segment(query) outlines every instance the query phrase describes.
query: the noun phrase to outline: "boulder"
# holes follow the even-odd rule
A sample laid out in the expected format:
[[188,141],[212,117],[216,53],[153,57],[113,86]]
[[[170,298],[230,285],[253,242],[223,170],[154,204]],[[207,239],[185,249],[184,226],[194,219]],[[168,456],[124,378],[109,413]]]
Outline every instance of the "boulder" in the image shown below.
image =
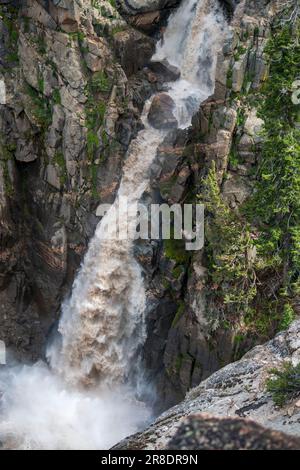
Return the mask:
[[[266,390],[266,381],[272,368],[281,368],[285,361],[290,361],[295,365],[299,363],[300,357],[300,320],[293,323],[287,330],[278,334],[275,338],[264,345],[256,347],[245,355],[241,360],[230,364],[216,372],[189,392],[184,401],[164,413],[149,427],[117,444],[114,448],[119,450],[132,449],[145,449],[149,450],[165,449],[176,434],[184,418],[200,413],[210,413],[216,416],[226,418],[242,418],[247,429],[247,419],[251,419],[260,425],[269,429],[289,434],[299,440],[300,436],[299,420],[300,416],[299,398],[295,398],[281,408],[276,407],[271,396]],[[268,436],[281,436],[278,434],[272,434],[268,432]]]
[[125,14],[134,15],[138,13],[142,13],[154,11],[176,6],[180,3],[180,0],[117,0],[117,6],[121,13]]
[[171,81],[175,81],[179,79],[181,74],[180,70],[175,66],[171,65],[167,60],[162,60],[164,61],[155,61],[151,62],[148,64],[148,68],[162,79],[162,81],[166,81],[167,82]]
[[135,15],[128,18],[129,23],[134,27],[143,31],[150,34],[154,32],[158,28],[161,21],[162,16],[160,11],[156,11],[152,12],[148,12],[140,14]]
[[116,56],[120,64],[128,77],[136,73],[143,68],[151,58],[155,50],[155,41],[147,36],[138,31],[128,30],[120,31],[114,34],[114,47]]
[[167,449],[182,450],[282,450],[300,450],[300,438],[295,438],[281,432],[270,430],[250,420],[245,420],[240,418],[228,417],[218,417],[205,413],[201,413],[190,416],[183,421],[175,435],[167,445]]
[[136,28],[141,30],[149,34],[155,33],[165,22],[172,9],[176,7],[180,2],[182,0],[117,0],[116,4],[120,13],[126,17],[127,22]]
[[16,160],[22,162],[26,163],[34,161],[38,158],[35,147],[32,141],[28,141],[20,139],[19,139],[17,143],[17,147],[16,149],[15,156]]
[[168,129],[175,128],[179,125],[173,113],[175,106],[173,99],[166,93],[160,93],[155,96],[152,102],[148,116],[148,120],[152,126],[158,129]]
[[80,7],[77,2],[74,2],[74,0],[56,0],[53,2],[49,2],[49,12],[52,17],[56,23],[60,26],[63,31],[70,33],[78,31],[79,26],[80,22]]

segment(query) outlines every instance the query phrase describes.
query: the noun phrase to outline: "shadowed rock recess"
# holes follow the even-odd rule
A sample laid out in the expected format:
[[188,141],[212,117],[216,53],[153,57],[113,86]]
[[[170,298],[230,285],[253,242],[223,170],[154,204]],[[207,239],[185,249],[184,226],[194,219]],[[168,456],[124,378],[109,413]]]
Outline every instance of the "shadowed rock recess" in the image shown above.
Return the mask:
[[[151,426],[114,446],[118,449],[300,449],[300,408],[299,395],[278,408],[266,388],[270,370],[290,361],[295,367],[300,361],[300,269],[299,150],[297,128],[300,108],[292,105],[293,84],[299,74],[299,19],[293,8],[297,2],[272,0],[11,0],[0,0],[0,340],[6,344],[8,363],[32,364],[50,360],[48,345],[61,340],[60,358],[51,356],[51,366],[65,376],[68,368],[76,370],[71,378],[88,385],[118,380],[133,385],[138,397],[157,419]],[[205,203],[205,248],[194,252],[186,251],[183,240],[138,240],[133,243],[103,244],[98,254],[96,241],[101,228],[97,209],[100,203],[116,204],[125,187],[133,202],[155,204]],[[137,430],[130,426],[117,440]],[[98,261],[102,272],[95,272]],[[0,375],[0,410],[2,396]]]

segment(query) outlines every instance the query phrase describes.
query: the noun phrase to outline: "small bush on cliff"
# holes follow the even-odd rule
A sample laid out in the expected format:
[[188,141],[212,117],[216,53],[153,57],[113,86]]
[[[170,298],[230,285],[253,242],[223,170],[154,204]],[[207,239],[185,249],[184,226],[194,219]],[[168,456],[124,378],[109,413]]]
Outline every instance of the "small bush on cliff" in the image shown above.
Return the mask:
[[269,372],[273,376],[268,379],[266,386],[268,393],[269,391],[272,395],[273,400],[276,405],[281,407],[290,401],[300,396],[300,363],[296,366],[294,366],[289,362],[285,363],[282,369],[273,369]]

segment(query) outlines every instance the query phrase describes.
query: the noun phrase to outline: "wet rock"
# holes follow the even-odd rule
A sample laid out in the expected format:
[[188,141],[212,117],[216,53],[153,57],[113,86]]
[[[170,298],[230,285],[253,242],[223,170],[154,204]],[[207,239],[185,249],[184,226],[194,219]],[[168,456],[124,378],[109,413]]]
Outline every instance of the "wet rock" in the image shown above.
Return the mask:
[[152,33],[158,28],[161,21],[162,16],[160,11],[152,11],[154,12],[149,12],[141,14],[133,15],[135,16],[130,17],[129,21],[131,25],[147,33]]
[[158,129],[170,129],[175,128],[179,125],[173,113],[175,106],[173,99],[166,93],[160,93],[154,97],[151,106],[148,116],[148,120],[152,126]]
[[116,53],[118,59],[128,78],[143,68],[153,55],[155,48],[155,41],[138,31],[125,31],[127,30],[118,32],[114,36],[114,46]]
[[149,69],[159,76],[159,78],[163,81],[175,81],[179,79],[180,77],[180,70],[176,67],[170,64],[167,60],[162,60],[164,61],[157,61],[149,62],[148,67]]

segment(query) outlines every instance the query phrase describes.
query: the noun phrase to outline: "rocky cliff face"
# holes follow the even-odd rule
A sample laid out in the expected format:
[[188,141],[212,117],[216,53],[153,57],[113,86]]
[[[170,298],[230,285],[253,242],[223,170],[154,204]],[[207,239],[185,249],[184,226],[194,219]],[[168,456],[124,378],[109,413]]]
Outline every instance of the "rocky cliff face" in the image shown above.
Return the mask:
[[[271,368],[280,367],[284,361],[291,361],[295,364],[299,363],[300,347],[300,321],[293,323],[289,330],[276,336],[274,340],[262,346],[258,346],[248,353],[239,361],[229,365],[212,375],[189,393],[183,402],[164,413],[146,430],[131,437],[117,445],[115,449],[155,449],[174,448],[175,442],[177,449],[181,444],[183,449],[196,448],[214,448],[219,449],[227,446],[236,449],[247,445],[253,448],[264,448],[268,432],[259,426],[251,431],[253,425],[246,420],[240,420],[238,424],[233,418],[248,418],[265,427],[299,437],[300,433],[299,422],[300,415],[299,398],[295,399],[282,408],[276,407],[266,389],[266,381]],[[246,434],[246,440],[241,442],[243,431],[240,436],[240,440],[236,439],[241,426]],[[290,439],[290,443],[294,442],[294,448],[299,448],[299,440]],[[260,442],[255,445],[255,436],[258,432],[261,436]],[[210,413],[214,417],[201,414],[197,419],[197,413]],[[190,448],[188,439],[196,439],[193,444]],[[197,433],[202,426],[201,436]],[[221,437],[222,422],[224,427]],[[219,422],[215,417],[222,418]],[[286,436],[286,442],[290,437]]]
[[[223,210],[237,214],[255,190],[258,178],[257,173],[261,158],[263,120],[257,116],[257,104],[261,98],[256,97],[268,76],[269,65],[264,51],[270,35],[270,27],[280,6],[277,2],[223,2],[230,17],[230,35],[219,54],[214,95],[207,100],[194,118],[192,128],[187,132],[172,131],[159,150],[152,178],[152,193],[147,197],[157,202],[164,201],[170,204],[199,201],[209,168],[215,165],[216,187],[219,192],[219,200],[224,202]],[[237,312],[226,311],[223,291],[231,284],[234,272],[216,280],[215,259],[226,236],[224,232],[212,242],[213,235],[217,228],[210,229],[208,224],[206,228],[207,238],[204,250],[189,255],[185,250],[182,243],[175,241],[166,242],[158,247],[152,244],[140,251],[149,284],[148,334],[144,352],[146,368],[157,385],[160,405],[167,407],[181,400],[187,391],[224,365],[240,357],[243,352],[273,336],[276,330],[271,320],[266,320],[266,327],[259,328],[252,319],[249,330],[244,320],[245,304],[236,300]],[[255,247],[245,247],[235,256],[244,258],[246,266],[250,266],[256,256]],[[236,238],[244,231],[238,228],[232,240],[224,249],[224,256],[235,250]],[[258,232],[254,228],[251,237],[255,238]]]
[[[97,223],[96,208],[100,202],[112,202],[118,187],[124,156],[131,140],[141,127],[140,114],[145,101],[154,91],[163,91],[166,74],[147,66],[157,39],[161,37],[168,15],[179,4],[179,0],[138,2],[131,0],[113,2],[104,0],[16,1],[0,1],[0,83],[5,83],[6,97],[0,103],[0,201],[1,220],[0,291],[0,336],[19,359],[31,361],[41,357],[48,336],[55,325],[62,299],[69,293],[74,277]],[[205,181],[213,163],[219,196],[233,214],[237,214],[255,190],[262,143],[261,130],[264,121],[258,115],[256,94],[268,77],[268,64],[264,51],[270,35],[270,26],[280,7],[280,2],[263,0],[223,0],[230,22],[231,34],[219,55],[214,95],[205,102],[194,118],[192,128],[186,132],[173,129],[160,147],[152,169],[151,188],[144,196],[144,202],[185,203],[205,198]],[[190,388],[195,386],[226,364],[241,357],[242,353],[274,335],[280,322],[271,320],[255,305],[250,316],[243,303],[238,304],[238,311],[227,312],[224,299],[231,279],[216,280],[215,261],[219,254],[211,236],[201,252],[190,254],[177,241],[136,243],[136,257],[143,265],[148,296],[147,319],[147,339],[143,350],[144,364],[148,380],[157,387],[157,409],[166,408],[179,402]],[[254,246],[243,246],[242,258],[249,274],[256,258]],[[264,291],[261,298],[272,297],[272,286],[281,282],[276,278],[269,289],[260,278]],[[297,298],[293,303],[295,314],[299,311]],[[250,234],[254,239],[259,231],[254,228]],[[232,239],[226,249],[232,251]],[[266,268],[264,278],[270,275]],[[241,291],[249,288],[242,284]]]
[[141,127],[139,116],[145,100],[152,92],[153,85],[147,80],[142,71],[144,65],[153,53],[154,40],[131,28],[108,1],[93,2],[68,0],[57,2],[29,0],[25,2],[5,1],[0,2],[1,64],[0,78],[7,95],[2,101],[0,121],[1,131],[0,163],[1,211],[0,325],[1,337],[18,358],[36,360],[42,353],[49,330],[59,313],[59,307],[64,296],[69,292],[74,276],[98,221],[95,213],[99,202],[112,202],[118,186],[123,159],[130,141]]

